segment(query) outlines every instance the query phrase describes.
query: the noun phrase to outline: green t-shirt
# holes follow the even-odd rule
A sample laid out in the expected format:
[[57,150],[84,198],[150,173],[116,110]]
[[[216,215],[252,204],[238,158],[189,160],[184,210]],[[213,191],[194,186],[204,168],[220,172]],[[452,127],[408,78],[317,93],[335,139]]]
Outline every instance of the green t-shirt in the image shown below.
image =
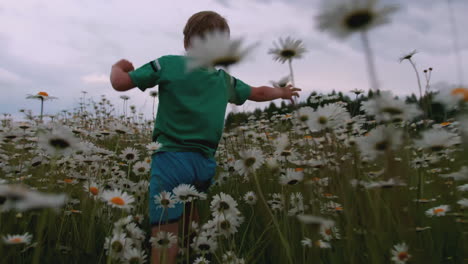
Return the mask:
[[186,66],[187,57],[168,55],[152,61],[129,73],[131,79],[136,86],[143,91],[159,84],[159,102],[157,115],[153,133],[153,140],[163,144],[159,151],[175,151],[184,152],[191,151],[200,152],[208,157],[213,158],[223,132],[225,112],[228,102],[240,105],[244,103],[250,95],[252,87],[237,79],[232,77],[223,70],[197,69],[187,73]]

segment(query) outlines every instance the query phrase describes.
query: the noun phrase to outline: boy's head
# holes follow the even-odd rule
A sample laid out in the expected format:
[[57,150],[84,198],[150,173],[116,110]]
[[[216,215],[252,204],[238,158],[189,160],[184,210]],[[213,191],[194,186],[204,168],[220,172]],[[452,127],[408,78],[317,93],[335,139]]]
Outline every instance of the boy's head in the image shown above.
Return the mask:
[[230,32],[229,26],[225,18],[221,16],[217,13],[212,11],[204,11],[193,14],[188,20],[183,31],[184,35],[184,46],[187,50],[190,46],[190,41],[192,37],[197,36],[203,36],[207,32],[215,30],[218,30]]

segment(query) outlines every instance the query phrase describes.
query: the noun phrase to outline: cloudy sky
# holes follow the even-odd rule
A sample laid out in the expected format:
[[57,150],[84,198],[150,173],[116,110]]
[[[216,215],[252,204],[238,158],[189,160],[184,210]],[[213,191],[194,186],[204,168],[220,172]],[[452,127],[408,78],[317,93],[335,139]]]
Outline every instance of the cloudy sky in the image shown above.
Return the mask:
[[[346,92],[355,88],[368,90],[369,84],[363,51],[359,37],[353,37],[341,42],[318,30],[314,19],[321,10],[321,0],[175,0],[171,1],[151,0],[23,0],[19,1],[7,0],[0,2],[0,113],[10,113],[17,115],[18,109],[24,108],[39,112],[39,102],[24,99],[26,95],[44,91],[60,99],[46,103],[46,113],[55,113],[61,110],[77,107],[82,90],[88,92],[88,96],[98,100],[104,94],[121,108],[120,94],[111,88],[108,79],[111,65],[120,58],[127,58],[137,67],[162,55],[184,53],[182,30],[187,20],[193,13],[204,10],[213,10],[226,17],[230,24],[232,36],[245,38],[245,44],[260,43],[249,58],[230,70],[233,75],[253,86],[265,85],[288,74],[288,65],[274,62],[267,51],[278,38],[289,36],[303,40],[308,51],[303,59],[294,61],[296,85],[304,90],[301,95],[304,99],[311,91],[328,92],[334,90]],[[417,92],[416,79],[411,67],[407,62],[399,64],[398,57],[415,49],[420,52],[413,57],[419,69],[434,67],[432,82],[455,84],[461,82],[457,76],[447,0],[382,0],[387,4],[400,3],[400,11],[392,17],[392,23],[370,31],[371,45],[376,56],[377,71],[381,88],[402,95]],[[143,93],[136,89],[125,93],[131,97],[129,104],[134,105],[148,117],[152,114],[149,90]],[[468,23],[468,2],[464,0],[451,0],[455,11],[456,24],[461,32]],[[460,34],[461,57],[468,61],[468,34]],[[266,104],[249,102],[239,109],[249,110]],[[465,65],[463,75],[468,76],[468,65]]]

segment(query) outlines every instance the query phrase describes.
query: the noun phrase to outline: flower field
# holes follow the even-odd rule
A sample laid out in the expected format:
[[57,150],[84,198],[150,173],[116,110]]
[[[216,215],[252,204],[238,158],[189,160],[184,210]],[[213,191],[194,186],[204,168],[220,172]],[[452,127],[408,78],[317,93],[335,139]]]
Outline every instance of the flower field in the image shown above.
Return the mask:
[[[151,154],[159,145],[149,141],[153,121],[140,120],[136,114],[123,119],[109,115],[112,107],[106,98],[94,103],[94,112],[63,113],[52,122],[3,120],[1,152],[1,199],[0,232],[3,236],[0,251],[3,263],[65,263],[71,260],[77,263],[142,263],[148,259],[150,243],[168,246],[178,241],[168,235],[149,241],[148,202],[165,204],[194,200],[200,211],[201,223],[189,226],[190,233],[196,234],[191,242],[190,261],[202,256],[212,263],[281,263],[377,263],[389,263],[392,259],[399,263],[463,263],[466,259],[466,195],[468,178],[466,140],[468,121],[464,119],[439,124],[427,119],[410,121],[409,113],[420,113],[416,105],[408,105],[384,93],[363,102],[364,115],[351,116],[340,102],[327,103],[315,108],[304,106],[289,114],[275,114],[271,118],[250,116],[249,121],[224,134],[217,153],[218,171],[215,183],[206,195],[184,185],[178,190],[148,199],[148,185]],[[336,101],[333,96],[315,96],[310,100]],[[181,253],[188,249],[181,244]],[[181,261],[188,257],[182,253]]]

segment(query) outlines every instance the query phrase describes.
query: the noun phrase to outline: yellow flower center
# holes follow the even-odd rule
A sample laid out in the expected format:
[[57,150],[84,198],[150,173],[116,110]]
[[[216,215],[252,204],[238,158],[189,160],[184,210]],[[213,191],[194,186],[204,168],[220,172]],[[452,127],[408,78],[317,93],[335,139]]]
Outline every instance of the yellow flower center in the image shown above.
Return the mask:
[[47,92],[39,92],[38,95],[43,96],[49,96]]
[[407,260],[409,258],[409,254],[406,252],[400,252],[398,255],[398,259],[402,261]]
[[114,204],[121,206],[125,205],[125,201],[120,197],[114,197],[110,199],[110,203],[111,202]]
[[304,171],[304,168],[295,168],[296,173],[297,172],[301,172]]
[[89,187],[89,192],[93,194],[93,195],[97,195],[99,193],[99,189],[98,188],[93,186],[94,187]]
[[446,211],[442,208],[437,208],[433,210],[433,213],[436,214],[442,213]]
[[451,93],[453,95],[461,95],[463,96],[463,100],[466,102],[468,102],[468,90],[467,88],[463,88],[462,87],[454,89],[453,89]]
[[330,228],[325,230],[325,234],[329,235],[330,237],[332,235],[332,231]]
[[451,124],[451,122],[444,122],[439,125],[443,126],[447,126]]
[[339,206],[334,208],[336,212],[337,211],[342,211],[343,209],[344,208]]
[[13,238],[9,240],[11,241],[9,242],[16,243],[20,243],[24,241],[20,238]]

